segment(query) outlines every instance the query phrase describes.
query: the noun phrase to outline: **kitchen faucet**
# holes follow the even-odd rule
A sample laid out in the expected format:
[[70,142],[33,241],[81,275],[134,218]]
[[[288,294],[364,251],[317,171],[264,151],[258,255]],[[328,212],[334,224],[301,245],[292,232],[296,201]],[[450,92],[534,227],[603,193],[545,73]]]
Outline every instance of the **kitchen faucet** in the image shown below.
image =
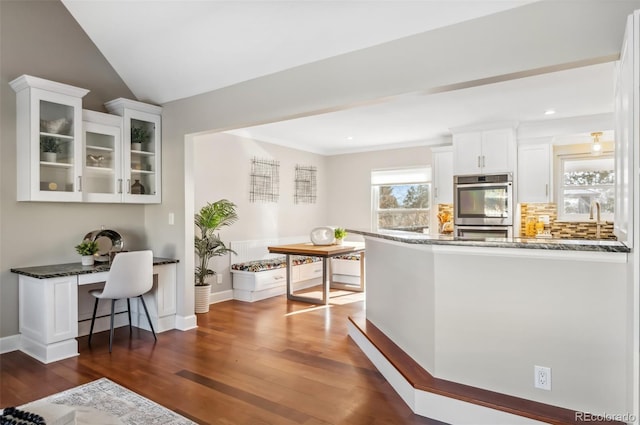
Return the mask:
[[593,208],[595,204],[596,210],[596,236],[595,234],[596,239],[600,239],[601,217],[601,205],[597,200],[596,202],[595,200],[591,202],[590,207],[590,212],[589,219],[592,220],[594,219],[593,212]]

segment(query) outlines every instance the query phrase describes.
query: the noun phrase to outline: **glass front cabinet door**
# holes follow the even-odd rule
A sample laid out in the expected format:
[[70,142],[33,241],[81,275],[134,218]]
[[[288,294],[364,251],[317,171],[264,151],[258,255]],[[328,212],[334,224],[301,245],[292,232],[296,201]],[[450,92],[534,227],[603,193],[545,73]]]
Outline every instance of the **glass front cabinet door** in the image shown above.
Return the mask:
[[89,92],[87,90],[27,75],[23,75],[9,83],[16,93],[17,101],[17,125],[16,129],[17,147],[17,201],[82,201],[82,98]]
[[109,112],[123,117],[123,196],[124,202],[133,203],[161,203],[161,107],[121,98],[120,98],[104,104]]
[[122,149],[122,117],[88,110],[83,110],[83,137],[84,141],[83,170],[83,200],[87,202],[93,202],[116,203],[123,202]]

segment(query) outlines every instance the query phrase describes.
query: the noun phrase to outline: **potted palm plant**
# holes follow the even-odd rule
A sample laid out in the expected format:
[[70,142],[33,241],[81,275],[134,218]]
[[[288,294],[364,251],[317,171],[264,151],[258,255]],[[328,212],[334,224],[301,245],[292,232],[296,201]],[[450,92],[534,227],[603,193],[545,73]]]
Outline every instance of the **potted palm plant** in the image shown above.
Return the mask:
[[195,249],[195,253],[198,258],[198,262],[195,268],[195,294],[196,313],[206,313],[209,309],[209,296],[211,289],[211,285],[206,278],[216,275],[215,271],[209,268],[209,261],[214,257],[236,252],[226,246],[217,232],[221,227],[228,226],[234,223],[238,218],[235,204],[225,199],[220,200],[212,203],[206,203],[195,216],[194,222],[197,229],[194,242]]

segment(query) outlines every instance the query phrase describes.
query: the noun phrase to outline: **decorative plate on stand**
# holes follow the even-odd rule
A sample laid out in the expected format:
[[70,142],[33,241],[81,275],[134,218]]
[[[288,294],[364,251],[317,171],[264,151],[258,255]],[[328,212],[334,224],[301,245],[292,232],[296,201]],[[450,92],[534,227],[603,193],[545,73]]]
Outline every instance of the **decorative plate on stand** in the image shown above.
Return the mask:
[[323,227],[319,227],[315,228],[311,231],[310,236],[311,242],[315,245],[330,245],[334,244],[335,240],[334,233],[334,228],[325,226]]

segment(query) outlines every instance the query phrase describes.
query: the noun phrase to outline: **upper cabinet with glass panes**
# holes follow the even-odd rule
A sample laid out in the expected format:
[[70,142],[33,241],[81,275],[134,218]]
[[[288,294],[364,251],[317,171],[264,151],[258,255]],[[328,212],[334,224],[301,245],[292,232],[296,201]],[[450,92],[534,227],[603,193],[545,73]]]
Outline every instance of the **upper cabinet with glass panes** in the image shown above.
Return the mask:
[[109,114],[82,109],[82,98],[87,94],[88,90],[27,75],[23,75],[9,83],[16,93],[17,105],[17,201],[30,201],[130,203],[161,203],[161,107],[121,98],[106,103]]
[[161,114],[162,108],[140,102],[119,98],[105,104],[108,111],[123,117],[123,196],[125,202],[140,203],[161,203]]
[[23,75],[9,83],[16,93],[17,103],[17,200],[22,201],[82,201],[82,97],[87,94],[88,90],[27,75]]

